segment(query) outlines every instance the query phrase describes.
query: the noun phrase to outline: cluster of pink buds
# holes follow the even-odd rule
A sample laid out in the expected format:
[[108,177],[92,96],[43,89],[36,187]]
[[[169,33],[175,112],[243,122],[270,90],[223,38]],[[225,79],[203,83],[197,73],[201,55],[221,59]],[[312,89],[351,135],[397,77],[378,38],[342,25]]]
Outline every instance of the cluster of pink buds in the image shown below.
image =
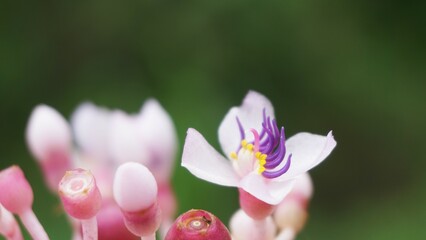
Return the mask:
[[[321,162],[331,153],[336,144],[331,132],[324,136],[307,133],[299,133],[287,140],[284,131],[284,127],[279,128],[275,119],[272,105],[267,98],[256,92],[250,91],[240,107],[232,107],[219,127],[219,140],[227,159],[210,146],[201,134],[194,129],[189,129],[185,141],[181,164],[197,177],[219,185],[238,187],[240,209],[230,218],[230,230],[212,213],[202,210],[191,210],[184,213],[175,220],[177,204],[170,180],[177,148],[177,136],[171,118],[156,100],[149,99],[137,114],[128,114],[122,111],[103,108],[85,102],[73,113],[70,122],[54,109],[45,105],[36,106],[30,117],[26,132],[28,147],[41,168],[47,187],[60,198],[64,213],[68,216],[73,232],[72,240],[153,240],[157,239],[174,240],[292,240],[302,230],[307,220],[307,208],[313,192],[312,181],[307,171]],[[48,235],[32,210],[34,197],[32,189],[23,172],[17,165],[0,171],[0,234],[8,240],[20,240],[24,237],[15,216],[16,214],[33,240],[49,240]]]

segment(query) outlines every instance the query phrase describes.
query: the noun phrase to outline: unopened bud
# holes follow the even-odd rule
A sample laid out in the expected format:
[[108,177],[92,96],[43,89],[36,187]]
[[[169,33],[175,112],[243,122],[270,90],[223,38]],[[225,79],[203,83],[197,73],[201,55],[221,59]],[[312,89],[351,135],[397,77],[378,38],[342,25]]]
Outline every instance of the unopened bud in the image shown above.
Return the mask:
[[59,194],[65,210],[69,215],[75,218],[80,219],[88,219],[94,217],[101,207],[102,199],[100,192],[98,188],[94,177],[91,172],[83,169],[74,169],[76,170],[67,171],[63,177],[59,185]]
[[222,222],[217,217],[210,213],[206,211],[202,210],[191,210],[179,216],[169,230],[164,240],[203,240],[201,239],[210,240],[231,240],[230,234],[228,230]]

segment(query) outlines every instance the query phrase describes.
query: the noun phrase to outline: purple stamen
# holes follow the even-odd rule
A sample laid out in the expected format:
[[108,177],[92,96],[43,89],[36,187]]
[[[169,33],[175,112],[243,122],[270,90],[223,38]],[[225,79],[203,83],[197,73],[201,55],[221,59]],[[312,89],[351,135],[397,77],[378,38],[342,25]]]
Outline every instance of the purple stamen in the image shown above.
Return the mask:
[[284,174],[289,170],[291,163],[291,159],[292,155],[290,154],[285,165],[280,169],[276,171],[266,171],[262,172],[262,175],[266,178],[276,178]]
[[[290,167],[292,154],[287,157],[287,161],[281,169],[273,171],[274,169],[281,165],[286,157],[285,135],[284,128],[279,129],[275,120],[266,115],[266,109],[263,109],[263,116],[262,129],[260,133],[254,129],[249,129],[253,134],[254,140],[250,143],[254,145],[254,152],[267,155],[266,159],[266,163],[264,164],[265,170],[262,174],[265,178],[275,178],[280,176],[287,172]],[[245,138],[245,134],[244,129],[238,117],[236,117],[237,123],[240,131],[241,139],[244,140]],[[238,152],[241,148],[239,146]]]
[[276,158],[283,150],[284,154],[286,150],[285,145],[285,138],[284,129],[282,126],[281,133],[279,136],[280,140],[279,139],[279,144],[276,145],[276,148],[274,148],[274,152],[269,154],[267,159],[271,159]]
[[275,119],[273,121],[272,119],[273,131],[276,137],[275,142],[274,146],[275,145],[280,141],[280,139],[281,135],[279,130]]
[[236,117],[236,119],[240,132],[241,140],[244,140],[245,138],[245,134],[244,129],[238,117]]
[[271,155],[268,155],[267,159],[266,160],[265,168],[272,169],[278,166],[283,160],[285,156],[286,150],[284,142],[284,138],[283,135],[281,135],[279,148]]
[[260,148],[259,150],[264,153],[268,153],[272,151],[274,147],[274,136],[272,132],[269,129],[265,128],[265,132],[266,131],[268,136],[267,140],[267,144],[265,145],[260,146]]

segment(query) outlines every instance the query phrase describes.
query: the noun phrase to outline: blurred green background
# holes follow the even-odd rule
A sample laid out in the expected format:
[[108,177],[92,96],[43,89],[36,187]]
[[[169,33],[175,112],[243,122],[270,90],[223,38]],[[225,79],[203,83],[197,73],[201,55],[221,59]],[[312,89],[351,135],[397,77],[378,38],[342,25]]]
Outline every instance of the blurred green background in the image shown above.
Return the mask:
[[[58,209],[59,202],[44,186],[39,169],[28,152],[24,137],[26,123],[33,106],[46,102],[68,118],[79,102],[90,100],[100,105],[136,112],[148,97],[156,97],[172,116],[178,132],[181,150],[187,128],[196,127],[218,150],[217,127],[230,106],[238,105],[249,89],[257,90],[270,98],[274,105],[278,122],[285,125],[287,137],[304,130],[325,135],[331,128],[339,144],[330,158],[311,172],[315,186],[315,194],[310,207],[310,220],[298,239],[425,239],[426,201],[425,149],[426,95],[426,1],[277,0],[271,1],[236,0],[232,1],[160,1],[5,1],[0,2],[0,108],[1,112],[0,139],[0,168],[19,163],[35,189],[35,210],[52,239],[69,239],[70,233],[67,222]],[[180,205],[179,212],[194,208],[202,208],[217,214],[226,224],[238,205],[237,190],[210,184],[197,179],[180,166],[180,150],[173,179]]]

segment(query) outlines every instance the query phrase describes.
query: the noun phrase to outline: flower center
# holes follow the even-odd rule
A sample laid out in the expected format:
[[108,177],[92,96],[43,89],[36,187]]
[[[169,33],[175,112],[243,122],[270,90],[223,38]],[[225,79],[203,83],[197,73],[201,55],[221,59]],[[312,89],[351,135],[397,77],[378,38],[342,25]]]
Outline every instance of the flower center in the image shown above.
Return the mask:
[[288,171],[290,167],[292,154],[289,154],[286,159],[285,135],[283,126],[280,131],[276,125],[276,120],[266,116],[266,112],[264,108],[263,113],[263,119],[261,133],[254,129],[249,129],[253,135],[254,139],[250,142],[246,140],[246,132],[237,116],[236,120],[241,133],[241,145],[236,152],[231,153],[232,162],[235,169],[241,177],[246,175],[256,169],[259,174],[268,179],[276,178],[282,175]]

